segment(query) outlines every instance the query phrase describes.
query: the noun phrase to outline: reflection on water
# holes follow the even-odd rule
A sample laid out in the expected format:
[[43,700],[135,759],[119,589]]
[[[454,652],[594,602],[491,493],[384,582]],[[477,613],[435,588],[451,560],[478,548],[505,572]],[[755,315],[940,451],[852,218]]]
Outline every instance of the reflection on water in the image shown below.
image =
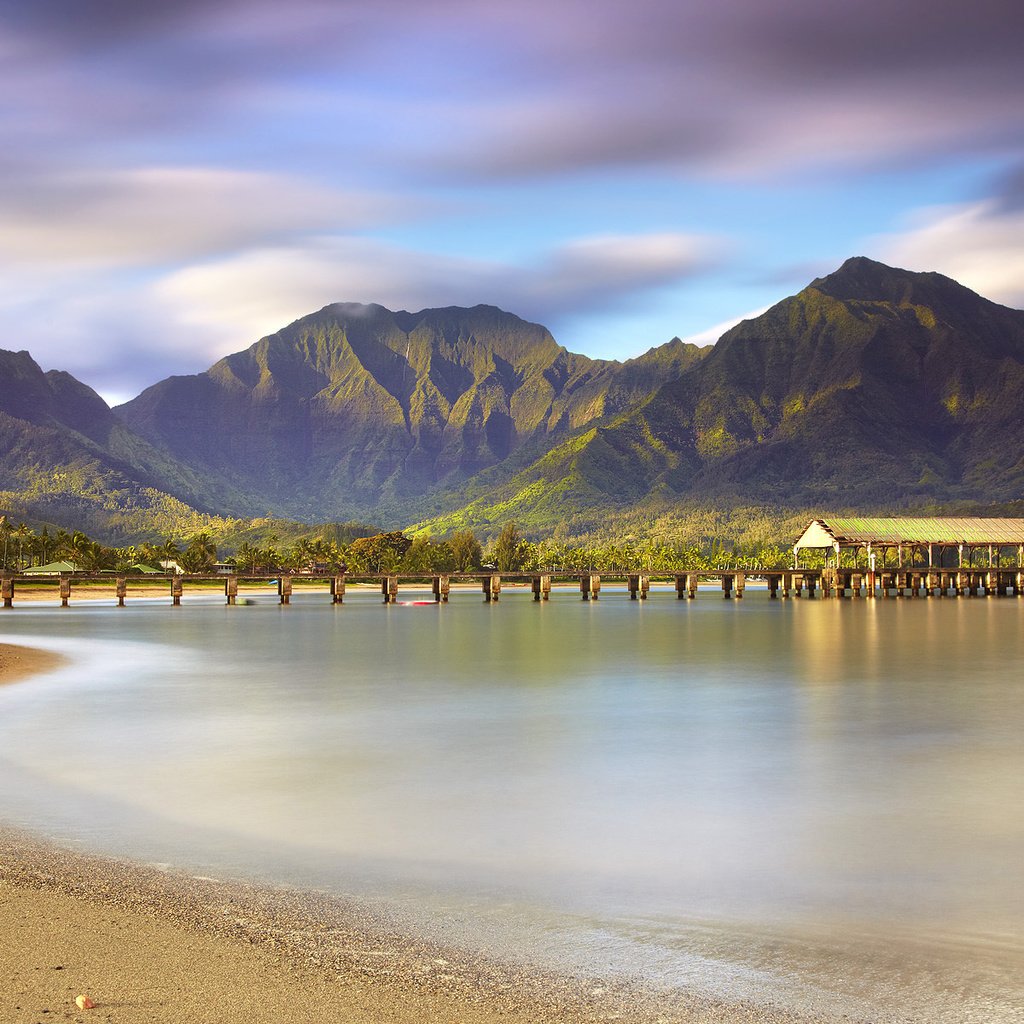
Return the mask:
[[789,1000],[795,1005],[922,1012],[929,1021],[1005,1020],[1024,997],[1024,904],[1021,897],[1024,701],[1016,670],[1024,654],[1023,603],[1013,600],[769,601],[762,592],[731,603],[706,594],[688,604],[658,592],[643,604],[609,590],[597,604],[559,593],[547,605],[507,590],[498,606],[461,593],[447,606],[382,607],[368,594],[335,609],[322,594],[228,609],[212,598],[175,608],[139,602],[128,608],[16,609],[2,618],[3,638],[63,644],[84,660],[76,668],[0,692],[0,815],[106,851],[362,894],[398,905],[414,926],[512,955],[529,954],[564,967],[637,971],[656,981]]

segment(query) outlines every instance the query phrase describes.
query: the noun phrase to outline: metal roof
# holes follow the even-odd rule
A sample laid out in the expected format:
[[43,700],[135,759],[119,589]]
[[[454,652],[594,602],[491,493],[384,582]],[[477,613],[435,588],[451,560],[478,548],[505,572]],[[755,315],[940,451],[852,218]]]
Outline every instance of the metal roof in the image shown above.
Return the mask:
[[797,543],[797,547],[821,546],[821,530],[843,545],[866,544],[930,543],[937,544],[976,544],[1013,545],[1024,544],[1024,519],[951,517],[903,517],[889,518],[825,517],[811,522]]

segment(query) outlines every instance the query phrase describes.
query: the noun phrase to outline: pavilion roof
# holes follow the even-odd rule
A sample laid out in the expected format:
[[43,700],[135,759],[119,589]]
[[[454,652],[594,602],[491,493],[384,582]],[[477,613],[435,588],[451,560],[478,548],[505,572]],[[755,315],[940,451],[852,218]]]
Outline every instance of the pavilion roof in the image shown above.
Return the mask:
[[812,521],[796,543],[796,547],[820,547],[831,546],[836,542],[843,546],[858,544],[897,544],[902,543],[925,544],[976,544],[1013,545],[1024,544],[1024,519],[965,517],[825,517]]

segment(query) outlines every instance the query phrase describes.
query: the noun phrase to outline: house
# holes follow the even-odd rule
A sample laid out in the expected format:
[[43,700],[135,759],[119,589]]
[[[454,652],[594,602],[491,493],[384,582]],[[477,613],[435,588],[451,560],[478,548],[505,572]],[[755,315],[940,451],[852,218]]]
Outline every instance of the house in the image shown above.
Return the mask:
[[78,568],[75,564],[67,561],[57,561],[43,565],[30,567],[23,570],[24,575],[58,575],[77,572]]

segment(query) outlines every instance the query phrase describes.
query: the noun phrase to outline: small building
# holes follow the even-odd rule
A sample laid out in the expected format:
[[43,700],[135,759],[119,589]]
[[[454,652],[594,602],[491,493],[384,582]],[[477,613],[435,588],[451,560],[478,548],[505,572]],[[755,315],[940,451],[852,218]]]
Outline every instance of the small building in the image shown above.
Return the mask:
[[855,562],[873,568],[887,565],[959,568],[975,565],[979,561],[988,566],[1007,565],[1024,566],[1024,519],[968,517],[828,517],[812,520],[794,545],[794,564],[798,567],[801,551],[825,549],[827,564],[839,565],[844,552],[851,553]]
[[57,561],[43,565],[30,567],[23,570],[23,575],[58,575],[77,572],[78,568],[75,564],[67,561]]

